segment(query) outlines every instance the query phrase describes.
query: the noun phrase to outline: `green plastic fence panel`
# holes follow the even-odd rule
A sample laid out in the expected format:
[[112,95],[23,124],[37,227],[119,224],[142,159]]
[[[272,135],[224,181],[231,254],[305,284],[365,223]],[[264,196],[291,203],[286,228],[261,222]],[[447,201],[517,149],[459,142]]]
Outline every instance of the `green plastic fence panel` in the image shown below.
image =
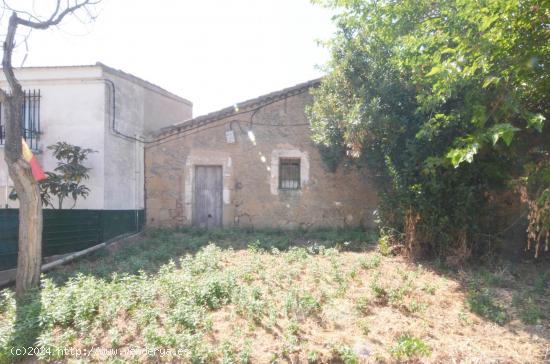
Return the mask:
[[101,217],[102,212],[98,210],[44,210],[43,249],[43,256],[50,256],[85,249],[97,244],[102,241]]
[[[44,210],[43,245],[43,256],[48,256],[67,253],[82,250],[102,242],[123,234],[137,232],[142,229],[144,222],[144,210],[49,210]],[[14,268],[17,262],[18,214],[18,209],[0,209],[0,270]]]
[[140,232],[144,224],[144,210],[126,210],[122,211],[118,210],[103,210],[102,213],[103,239],[108,240],[120,235],[127,233]]
[[18,210],[10,209],[0,209],[0,269],[5,269],[14,267],[16,265],[17,257],[18,222]]

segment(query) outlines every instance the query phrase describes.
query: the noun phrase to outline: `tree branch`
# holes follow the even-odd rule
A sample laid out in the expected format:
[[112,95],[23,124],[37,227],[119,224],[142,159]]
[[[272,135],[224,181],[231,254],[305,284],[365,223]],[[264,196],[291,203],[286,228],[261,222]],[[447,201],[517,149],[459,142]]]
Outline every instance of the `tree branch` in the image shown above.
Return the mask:
[[[29,12],[24,10],[18,10],[9,6],[6,0],[3,0],[2,3],[3,3],[2,10],[5,11],[15,12],[19,14],[23,14],[27,16],[31,19],[36,19],[34,20],[40,21],[40,19],[36,16]],[[34,2],[33,4],[33,9],[34,7]]]
[[73,13],[77,10],[86,6],[87,5],[93,5],[99,3],[99,1],[87,0],[82,1],[84,2],[77,2],[72,6],[68,6],[63,11],[59,13],[60,5],[61,0],[58,0],[55,12],[51,16],[48,20],[42,21],[34,21],[18,18],[18,23],[25,26],[35,29],[46,29],[52,26],[58,25],[63,19],[67,15]]
[[17,29],[19,19],[16,12],[13,12],[9,20],[8,31],[4,44],[2,66],[11,90],[11,94],[14,96],[22,93],[22,89],[20,85],[15,76],[12,64],[12,58],[13,50],[15,46],[15,37]]

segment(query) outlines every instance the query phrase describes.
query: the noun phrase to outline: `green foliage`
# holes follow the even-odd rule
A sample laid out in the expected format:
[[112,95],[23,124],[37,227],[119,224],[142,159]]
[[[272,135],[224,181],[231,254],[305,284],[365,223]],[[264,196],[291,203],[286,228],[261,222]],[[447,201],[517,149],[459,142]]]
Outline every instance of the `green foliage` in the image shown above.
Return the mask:
[[399,337],[396,343],[390,350],[391,355],[395,358],[399,360],[405,357],[405,358],[409,359],[417,357],[425,357],[431,355],[431,350],[428,345],[418,338],[416,338],[406,334]]
[[388,300],[388,292],[385,287],[384,287],[380,284],[379,277],[377,276],[376,275],[370,283],[370,287],[374,295],[374,296],[378,303],[382,304],[386,304]]
[[[58,160],[58,164],[53,172],[46,172],[47,178],[40,182],[41,194],[43,203],[54,208],[62,209],[63,205],[63,201],[67,198],[72,198],[74,207],[78,198],[81,197],[85,199],[89,194],[89,188],[80,182],[89,179],[89,174],[90,168],[85,167],[83,163],[94,150],[73,145],[63,142],[59,142],[46,148],[52,151],[54,157]],[[56,206],[51,200],[52,196],[57,197],[58,202]]]
[[369,308],[370,302],[368,298],[369,297],[362,296],[358,298],[355,304],[355,308],[358,313],[361,314],[365,314],[369,312]]
[[388,235],[382,234],[379,239],[378,244],[378,249],[381,255],[384,256],[389,256],[391,252],[391,247],[390,243],[391,239]]
[[317,363],[320,355],[319,356],[319,352],[315,351],[309,351],[307,354],[307,362],[310,363]]
[[520,312],[520,319],[526,324],[533,325],[538,323],[543,316],[542,312],[539,307],[535,303],[533,297],[528,297],[525,302]]
[[169,314],[168,318],[171,323],[176,325],[180,325],[184,328],[193,332],[203,323],[204,319],[206,313],[203,307],[195,305],[189,302],[183,301],[179,301]]
[[295,289],[291,289],[287,294],[285,298],[285,303],[284,307],[287,317],[300,317],[317,315],[321,310],[321,306],[320,302],[308,293],[303,293]]
[[371,331],[370,326],[367,320],[363,319],[357,321],[357,324],[361,332],[364,336],[368,336]]
[[[356,164],[370,168],[381,191],[380,220],[383,226],[419,242],[420,249],[438,255],[447,255],[459,250],[481,255],[490,244],[482,245],[481,233],[495,234],[495,224],[490,222],[490,193],[525,174],[522,166],[534,160],[533,151],[548,156],[549,145],[550,85],[550,36],[545,27],[549,22],[547,9],[536,0],[520,1],[498,0],[483,2],[435,0],[405,1],[351,1],[327,0],[320,3],[337,9],[337,34],[328,44],[333,56],[327,67],[328,74],[314,93],[315,103],[307,110],[317,144],[323,156],[331,154],[339,158],[327,158],[332,169],[332,163],[351,157]],[[409,217],[417,217],[411,225],[406,222]]]
[[472,284],[468,292],[467,301],[470,311],[482,317],[503,326],[509,321],[509,317],[505,309],[493,301],[493,294],[488,288],[480,288]]
[[237,307],[237,313],[242,316],[257,322],[260,322],[267,313],[268,306],[266,301],[263,297],[262,293],[259,289],[255,287],[251,289],[240,287],[240,289],[236,290],[232,301],[236,303]]
[[335,346],[334,350],[335,352],[338,356],[341,361],[345,364],[357,364],[359,363],[359,359],[356,354],[351,347],[342,344],[340,345]]
[[436,291],[436,287],[430,284],[426,284],[422,289],[423,291],[431,295],[434,295]]
[[409,312],[414,313],[419,313],[424,312],[427,308],[428,307],[427,304],[418,302],[419,301],[413,300],[410,302],[409,303],[407,308]]
[[380,264],[381,260],[381,259],[380,255],[375,255],[370,258],[361,260],[361,267],[366,270],[378,268]]
[[[248,362],[257,360],[257,346],[272,339],[278,360],[284,361],[297,356],[300,361],[333,361],[354,363],[364,359],[346,344],[335,345],[330,359],[323,347],[322,330],[327,327],[384,340],[392,332],[378,330],[380,317],[411,318],[403,315],[419,315],[428,328],[439,315],[423,315],[429,306],[442,314],[440,303],[448,300],[448,290],[456,289],[456,284],[448,284],[429,269],[378,256],[375,252],[355,254],[345,253],[318,244],[286,251],[251,248],[249,243],[257,240],[247,231],[216,232],[216,244],[211,242],[212,232],[156,230],[147,233],[146,239],[119,246],[120,250],[93,254],[44,275],[41,288],[18,302],[10,289],[0,290],[0,363],[11,363],[19,360],[9,349],[14,346],[39,346],[48,350],[36,360],[57,362],[79,360],[56,349],[77,346],[88,349],[100,342],[108,348],[127,348],[138,344],[161,348],[181,348],[183,352],[171,361],[201,363],[228,362]],[[462,311],[448,320],[474,326],[475,331],[482,331],[489,321],[506,322],[509,315],[527,324],[546,324],[547,289],[548,273],[504,275],[483,269],[461,271],[471,280],[467,304],[471,310],[488,320],[471,320],[472,314]],[[401,339],[394,347],[397,361],[414,361],[424,352],[421,341]],[[277,235],[266,232],[256,232],[266,242]],[[484,284],[491,289],[498,284],[502,296],[483,288]],[[301,233],[300,245],[311,238],[307,233]],[[513,308],[508,307],[508,294],[513,294]],[[160,358],[148,357],[152,362]]]
[[548,286],[549,276],[550,278],[550,272],[547,271],[542,273],[536,278],[534,282],[533,293],[537,294],[538,295],[543,295],[545,291]]

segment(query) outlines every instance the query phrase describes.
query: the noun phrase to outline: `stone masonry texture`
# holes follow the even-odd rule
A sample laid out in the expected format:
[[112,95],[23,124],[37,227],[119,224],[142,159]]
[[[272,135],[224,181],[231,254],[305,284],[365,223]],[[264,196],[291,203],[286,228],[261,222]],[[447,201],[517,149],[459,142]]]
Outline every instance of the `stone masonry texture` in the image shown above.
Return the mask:
[[[193,225],[194,169],[197,165],[220,165],[223,169],[223,227],[303,229],[327,227],[372,227],[377,198],[373,184],[367,172],[348,165],[340,165],[334,174],[326,170],[319,153],[311,138],[311,132],[304,108],[313,101],[307,89],[300,93],[266,105],[258,109],[240,110],[233,115],[165,136],[158,136],[158,142],[147,145],[145,153],[146,217],[149,227],[173,227]],[[278,188],[278,164],[281,157],[300,158],[302,187],[298,190],[282,190]],[[235,143],[228,143],[226,139],[226,131],[233,131]]]

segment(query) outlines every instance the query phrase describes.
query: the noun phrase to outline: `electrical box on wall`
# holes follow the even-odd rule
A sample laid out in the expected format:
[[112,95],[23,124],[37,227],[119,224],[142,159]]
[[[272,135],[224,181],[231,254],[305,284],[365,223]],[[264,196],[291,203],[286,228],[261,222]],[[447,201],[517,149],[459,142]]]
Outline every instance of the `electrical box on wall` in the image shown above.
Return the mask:
[[233,130],[229,130],[225,132],[226,142],[229,144],[234,144],[235,142],[235,134]]

